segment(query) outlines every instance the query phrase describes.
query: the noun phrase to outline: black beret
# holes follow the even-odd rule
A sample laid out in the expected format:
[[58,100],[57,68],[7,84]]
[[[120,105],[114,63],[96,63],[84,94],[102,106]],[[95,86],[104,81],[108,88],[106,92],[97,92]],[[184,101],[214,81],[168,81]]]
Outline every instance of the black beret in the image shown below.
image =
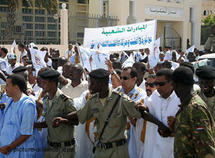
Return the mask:
[[189,67],[192,71],[194,74],[194,67],[192,63],[188,62],[182,62],[184,63],[180,63],[180,67],[181,66]]
[[60,74],[58,71],[51,69],[44,71],[39,74],[39,76],[43,79],[52,79],[57,78],[61,75]]
[[104,69],[97,69],[92,71],[89,73],[89,75],[90,77],[96,79],[108,79],[110,74],[110,72]]
[[27,67],[23,66],[20,66],[16,68],[11,72],[16,73],[23,72],[27,70]]
[[178,68],[174,70],[172,78],[173,82],[177,83],[181,83],[187,85],[192,85],[194,84],[193,73],[192,71],[189,67],[181,66],[179,67]]
[[196,69],[196,74],[199,78],[206,79],[215,79],[215,68],[214,68],[210,66],[203,66]]

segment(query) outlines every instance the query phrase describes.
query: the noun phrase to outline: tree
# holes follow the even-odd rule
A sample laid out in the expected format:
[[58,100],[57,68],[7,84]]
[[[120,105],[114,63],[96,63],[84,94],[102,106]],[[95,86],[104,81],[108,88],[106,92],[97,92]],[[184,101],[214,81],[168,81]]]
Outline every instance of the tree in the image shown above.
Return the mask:
[[215,16],[209,15],[208,16],[202,19],[202,23],[205,25],[210,26],[215,24]]
[[55,11],[57,10],[57,6],[58,6],[57,0],[12,0],[8,0],[8,10],[7,23],[8,27],[7,25],[6,35],[6,39],[12,39],[14,30],[14,26],[16,21],[16,10],[20,2],[26,3],[28,7],[32,7],[33,3],[33,1],[35,1],[35,4],[38,4],[36,5],[41,7],[39,8],[45,8],[48,12]]

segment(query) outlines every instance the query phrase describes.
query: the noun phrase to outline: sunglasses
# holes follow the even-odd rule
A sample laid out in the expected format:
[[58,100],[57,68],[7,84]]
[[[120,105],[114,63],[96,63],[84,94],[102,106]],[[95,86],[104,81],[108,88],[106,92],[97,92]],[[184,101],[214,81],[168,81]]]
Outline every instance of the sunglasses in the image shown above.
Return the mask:
[[155,86],[155,83],[150,83],[146,82],[145,84],[146,88],[148,86],[152,88]]
[[121,76],[120,79],[122,80],[126,80],[131,79],[125,76]]
[[157,86],[163,86],[167,83],[169,82],[167,81],[165,82],[155,82],[154,84]]

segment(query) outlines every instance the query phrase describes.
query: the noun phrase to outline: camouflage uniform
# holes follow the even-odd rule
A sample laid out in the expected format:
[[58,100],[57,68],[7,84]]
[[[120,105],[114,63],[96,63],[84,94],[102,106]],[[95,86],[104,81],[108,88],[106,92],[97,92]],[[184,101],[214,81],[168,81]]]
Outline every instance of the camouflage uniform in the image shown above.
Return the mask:
[[214,53],[215,51],[215,37],[213,34],[209,36],[206,42],[204,48],[206,49],[204,50],[209,50]]
[[201,98],[207,105],[207,107],[211,114],[214,120],[215,120],[215,96],[211,97],[206,97],[202,91],[201,90],[198,94]]
[[175,158],[213,158],[215,157],[214,153],[215,153],[214,147],[213,130],[214,129],[213,124],[213,119],[210,113],[207,108],[206,104],[203,101],[199,96],[195,94],[191,98],[187,99],[184,103],[180,105],[180,109],[176,115],[175,130],[175,131],[174,154]]

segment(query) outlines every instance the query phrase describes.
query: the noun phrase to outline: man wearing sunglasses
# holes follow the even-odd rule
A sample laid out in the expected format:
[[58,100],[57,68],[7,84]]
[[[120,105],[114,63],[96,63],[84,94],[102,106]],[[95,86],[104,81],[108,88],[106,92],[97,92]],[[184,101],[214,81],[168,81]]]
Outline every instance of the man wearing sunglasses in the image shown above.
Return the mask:
[[[121,79],[121,86],[119,86],[116,90],[119,92],[126,94],[132,101],[137,102],[141,102],[143,103],[146,96],[143,90],[136,85],[137,79],[138,74],[136,69],[133,67],[127,67],[123,69],[120,79]],[[130,119],[128,122],[128,133],[129,137],[128,140],[129,154],[130,158],[136,158],[140,152],[138,147],[140,147],[142,142],[141,141],[138,137],[135,128],[136,124],[136,120],[135,120],[131,118]],[[142,127],[142,124],[141,125]]]
[[154,74],[150,74],[147,78],[145,84],[147,97],[150,97],[152,93],[156,90],[155,80],[156,76]]
[[[178,110],[178,105],[180,104],[180,100],[179,99],[173,90],[172,81],[172,75],[173,71],[170,69],[160,69],[156,74],[155,82],[154,83],[156,86],[157,90],[155,90],[145,104],[148,108],[150,113],[165,125],[168,126],[168,121],[167,121],[169,116],[175,116]],[[151,127],[146,129],[146,134],[144,150],[144,158],[172,158],[173,154],[174,138],[166,135],[160,130],[159,131],[157,125],[151,124],[150,125]],[[147,134],[147,130],[150,130],[149,134]]]
[[[152,141],[151,137],[152,133],[153,132],[157,132],[157,130],[153,128],[157,127],[152,123],[143,119],[138,119],[136,123],[136,131],[139,138],[141,138],[141,142],[142,143],[138,144],[138,148],[140,148],[139,157],[140,158],[144,157],[144,151],[146,150],[150,150],[150,148],[148,149],[144,147],[150,147],[146,145]],[[147,104],[147,101],[150,97],[152,93],[156,90],[155,81],[156,76],[154,74],[150,74],[147,78],[145,84],[145,88],[147,96],[144,99],[144,104]],[[149,138],[151,139],[148,139]]]
[[199,95],[207,105],[209,110],[211,113],[214,119],[215,119],[215,91],[214,86],[215,72],[215,68],[214,68],[210,66],[202,66],[204,67],[200,67],[196,70],[196,74],[198,77],[199,81],[199,85],[201,89],[201,92],[200,90]]

